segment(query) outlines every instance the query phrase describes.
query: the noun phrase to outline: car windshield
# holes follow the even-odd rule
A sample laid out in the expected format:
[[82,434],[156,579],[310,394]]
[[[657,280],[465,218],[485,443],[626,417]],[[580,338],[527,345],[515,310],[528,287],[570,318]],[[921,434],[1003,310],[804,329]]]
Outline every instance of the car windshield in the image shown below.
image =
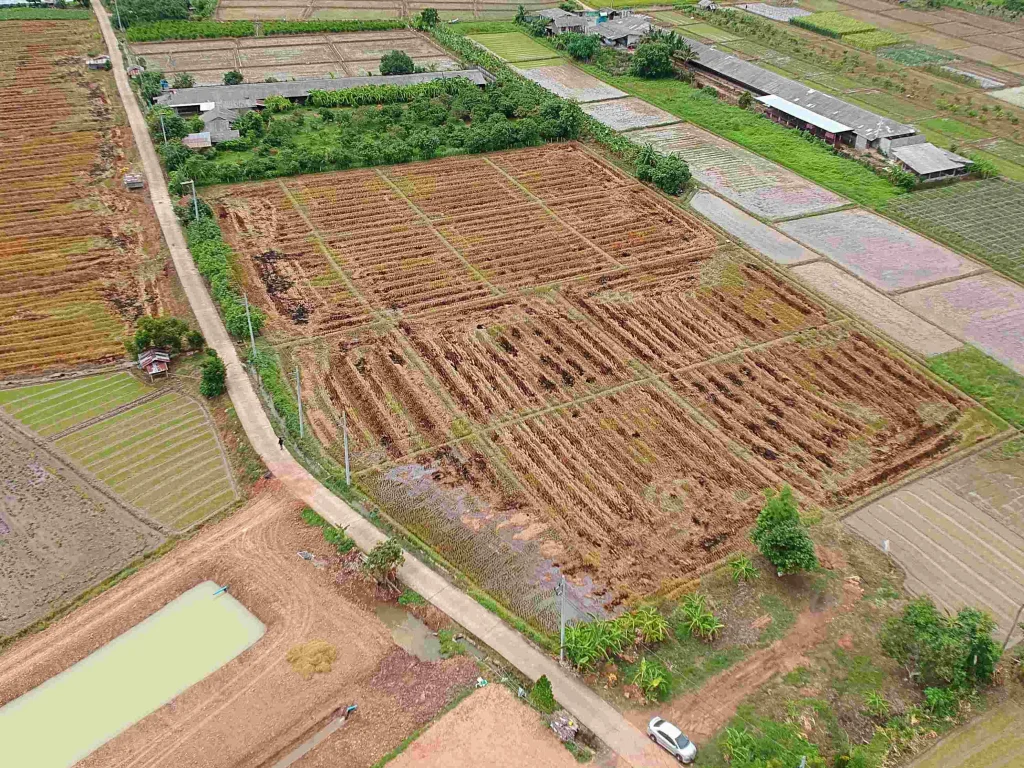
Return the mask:
[[690,744],[688,739],[685,735],[681,734],[674,740],[680,749],[684,749]]

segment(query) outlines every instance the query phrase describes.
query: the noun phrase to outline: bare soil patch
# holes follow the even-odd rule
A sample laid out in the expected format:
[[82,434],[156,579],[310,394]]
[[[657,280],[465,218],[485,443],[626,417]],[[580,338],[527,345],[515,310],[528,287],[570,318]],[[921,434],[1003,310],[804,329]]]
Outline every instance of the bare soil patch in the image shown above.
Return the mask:
[[0,637],[12,635],[69,602],[90,587],[112,575],[165,540],[155,525],[143,522],[109,496],[101,492],[65,462],[0,418]]
[[[29,637],[6,652],[0,678],[0,703],[7,702],[71,665],[142,620],[188,588],[208,578],[230,586],[232,593],[267,625],[267,633],[254,647],[87,757],[81,766],[264,766],[279,757],[324,725],[338,708],[357,702],[360,711],[346,725],[301,761],[300,765],[371,765],[410,732],[432,719],[458,690],[476,679],[476,664],[463,657],[438,663],[423,663],[398,648],[372,611],[373,597],[361,581],[345,578],[339,587],[340,558],[330,556],[319,530],[305,525],[299,517],[300,505],[272,482],[249,505],[224,523],[208,528],[186,544],[39,635]],[[332,668],[306,679],[289,664],[289,651],[317,639],[338,649]],[[296,555],[301,550],[315,552],[321,567]]]

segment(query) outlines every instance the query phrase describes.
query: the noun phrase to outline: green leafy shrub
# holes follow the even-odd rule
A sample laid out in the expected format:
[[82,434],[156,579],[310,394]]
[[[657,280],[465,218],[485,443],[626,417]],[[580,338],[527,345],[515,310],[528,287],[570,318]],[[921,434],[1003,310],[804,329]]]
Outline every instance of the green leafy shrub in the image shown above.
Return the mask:
[[959,712],[960,698],[957,692],[953,690],[935,687],[929,687],[924,690],[924,709],[934,717],[942,719],[955,717]]
[[966,689],[990,683],[1001,654],[1000,647],[991,636],[996,624],[989,614],[975,608],[963,608],[953,617],[939,611],[930,598],[921,597],[907,605],[900,616],[891,617],[884,625],[880,634],[880,641],[883,651],[905,667],[912,678],[931,688],[947,686],[958,689]]
[[191,346],[192,332],[187,323],[180,319],[172,317],[164,317],[144,315],[138,320],[133,338],[126,342],[126,348],[130,354],[136,355],[150,348],[163,348],[172,353],[180,353],[183,349],[186,338],[190,343],[190,348],[196,349],[202,346],[202,336],[199,334],[199,347]]
[[760,573],[749,556],[741,553],[731,558],[729,562],[733,580],[737,582],[742,581],[751,581],[759,578]]
[[672,677],[670,672],[660,660],[643,656],[640,660],[629,679],[630,683],[640,688],[646,698],[663,702],[669,698],[672,686]]
[[437,25],[440,21],[439,12],[433,8],[423,8],[414,20],[414,24],[417,28],[422,30],[429,29]]
[[201,365],[201,381],[199,390],[202,395],[208,398],[216,397],[226,392],[226,366],[213,348],[207,349],[207,355]]
[[183,89],[195,87],[195,77],[188,73],[177,73],[171,83],[171,87],[175,89]]
[[644,42],[637,47],[630,64],[630,72],[633,76],[648,79],[656,79],[669,77],[674,74],[671,58],[671,51],[667,44],[654,42]]
[[600,38],[596,35],[588,35],[572,32],[557,35],[553,40],[555,47],[568,53],[573,59],[581,61],[590,61],[601,48]]
[[865,698],[865,711],[871,716],[882,721],[889,716],[890,707],[889,703],[885,697],[876,690],[867,694]]
[[573,622],[566,626],[565,641],[565,656],[578,669],[585,670],[610,659],[628,649],[663,641],[668,635],[668,622],[652,607],[646,606],[612,619],[594,619],[588,622]]
[[800,518],[792,490],[787,484],[778,495],[770,490],[766,491],[766,502],[751,533],[751,539],[765,558],[776,567],[779,575],[817,569],[818,563],[813,544]]
[[546,675],[542,675],[535,683],[532,687],[529,696],[532,703],[537,709],[546,714],[552,714],[560,707],[554,697],[551,684]]
[[394,586],[398,570],[404,562],[405,556],[400,544],[396,539],[390,538],[373,547],[363,565],[363,570],[380,584],[390,586]]
[[455,631],[451,629],[440,629],[437,634],[442,657],[449,658],[466,653],[466,647],[462,642],[455,639]]
[[712,641],[724,627],[723,623],[716,617],[709,607],[707,597],[699,592],[687,594],[678,610],[681,617],[681,624],[690,635],[706,641]]
[[410,56],[403,51],[399,50],[391,50],[382,56],[379,67],[380,74],[385,76],[410,74],[414,72],[415,68],[414,64]]
[[423,597],[413,590],[407,587],[398,598],[398,604],[405,606],[424,606],[428,603]]
[[795,768],[801,764],[801,759],[806,757],[805,768],[826,768],[826,762],[820,755],[817,747],[806,739],[794,725],[765,719],[758,722],[756,730],[727,727],[722,745],[723,751],[729,762],[730,768]]
[[[241,84],[244,80],[243,74],[237,70],[232,70],[225,73],[223,77],[223,85],[236,85]],[[245,114],[253,114],[251,111]]]

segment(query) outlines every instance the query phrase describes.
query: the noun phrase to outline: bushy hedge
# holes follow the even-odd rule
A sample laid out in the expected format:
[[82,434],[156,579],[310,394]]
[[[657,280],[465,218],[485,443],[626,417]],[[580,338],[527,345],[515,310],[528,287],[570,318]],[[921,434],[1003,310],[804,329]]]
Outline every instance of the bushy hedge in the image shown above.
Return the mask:
[[370,85],[336,91],[318,90],[311,90],[306,104],[316,107],[353,107],[374,104],[408,103],[422,97],[432,98],[444,95],[455,95],[460,92],[476,90],[477,86],[463,78],[445,78],[445,79],[404,86],[390,85]]
[[[248,338],[248,327],[244,302],[238,291],[230,263],[231,249],[223,239],[220,229],[215,220],[206,217],[190,222],[185,228],[186,240],[200,274],[209,282],[212,294],[219,307],[228,331],[237,338]],[[259,333],[264,322],[264,315],[257,307],[250,306],[250,315],[254,333]]]
[[[251,21],[230,21],[226,22],[173,20],[134,25],[125,32],[129,42],[144,42],[164,40],[184,40],[206,38],[237,37],[251,37],[255,35],[255,24]],[[406,22],[398,19],[378,19],[374,20],[351,20],[267,21],[262,23],[262,34],[266,36],[332,32],[376,31],[405,28]]]

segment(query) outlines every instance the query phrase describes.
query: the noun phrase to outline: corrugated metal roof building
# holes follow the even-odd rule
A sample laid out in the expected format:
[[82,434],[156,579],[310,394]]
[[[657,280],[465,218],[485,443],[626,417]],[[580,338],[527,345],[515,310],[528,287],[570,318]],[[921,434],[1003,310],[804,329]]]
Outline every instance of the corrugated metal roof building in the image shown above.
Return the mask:
[[697,56],[691,64],[761,96],[774,95],[791,104],[848,127],[855,137],[855,146],[862,149],[871,146],[887,151],[888,144],[879,144],[884,140],[914,135],[918,132],[913,126],[897,122],[774,73],[687,37],[687,41]]

